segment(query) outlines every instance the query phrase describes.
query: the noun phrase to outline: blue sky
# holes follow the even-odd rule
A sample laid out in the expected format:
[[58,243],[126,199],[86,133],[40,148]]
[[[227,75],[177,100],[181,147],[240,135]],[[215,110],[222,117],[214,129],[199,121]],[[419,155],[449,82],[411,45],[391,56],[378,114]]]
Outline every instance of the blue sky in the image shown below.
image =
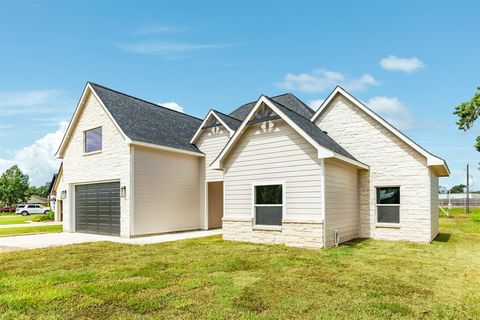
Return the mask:
[[476,189],[480,189],[479,154],[473,147],[475,135],[480,135],[480,122],[468,133],[458,132],[452,112],[454,106],[471,98],[480,82],[480,41],[478,37],[480,4],[476,1],[449,2],[445,1],[193,1],[0,1],[0,171],[17,162],[29,175],[34,184],[44,184],[59,165],[53,156],[86,82],[91,81],[158,103],[174,102],[186,112],[202,118],[211,107],[227,112],[239,105],[256,99],[261,93],[273,95],[289,91],[316,107],[338,83],[396,125],[409,136],[433,153],[446,159],[452,171],[452,177],[441,179],[441,184],[449,186],[464,181],[463,168],[468,161],[474,169]]

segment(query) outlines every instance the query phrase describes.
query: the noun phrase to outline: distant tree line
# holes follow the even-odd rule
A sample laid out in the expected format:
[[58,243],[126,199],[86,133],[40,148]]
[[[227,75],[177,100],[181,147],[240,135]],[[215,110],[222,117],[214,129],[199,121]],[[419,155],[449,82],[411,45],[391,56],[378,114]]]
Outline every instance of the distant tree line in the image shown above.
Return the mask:
[[18,203],[26,202],[30,196],[35,195],[46,198],[50,188],[50,182],[45,183],[43,186],[38,187],[34,186],[30,186],[29,180],[29,176],[23,173],[17,165],[15,165],[3,172],[0,178],[0,202],[4,202],[8,207]]

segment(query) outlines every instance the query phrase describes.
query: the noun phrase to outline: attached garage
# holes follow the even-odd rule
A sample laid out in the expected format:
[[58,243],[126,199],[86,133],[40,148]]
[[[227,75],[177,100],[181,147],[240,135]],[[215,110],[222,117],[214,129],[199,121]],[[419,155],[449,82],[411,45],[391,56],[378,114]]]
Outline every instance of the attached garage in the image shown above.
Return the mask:
[[105,183],[78,185],[75,188],[75,231],[78,232],[120,236],[120,182],[113,182],[111,183]]

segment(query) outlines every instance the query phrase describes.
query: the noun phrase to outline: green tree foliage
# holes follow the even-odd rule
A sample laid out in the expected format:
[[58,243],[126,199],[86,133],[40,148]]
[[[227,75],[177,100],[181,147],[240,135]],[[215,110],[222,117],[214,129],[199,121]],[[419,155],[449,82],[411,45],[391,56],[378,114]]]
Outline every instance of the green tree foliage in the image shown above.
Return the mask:
[[29,195],[28,193],[29,185],[29,177],[20,170],[16,164],[3,173],[0,178],[0,200],[9,206],[21,202],[25,202]]
[[48,182],[44,185],[39,187],[33,186],[29,187],[28,193],[30,194],[28,195],[35,195],[46,198],[48,195],[50,187],[50,182]]
[[463,193],[465,188],[466,188],[466,185],[462,184],[461,184],[453,186],[450,190],[450,193]]
[[[459,129],[466,131],[470,129],[475,121],[480,115],[480,87],[477,87],[477,92],[471,100],[467,102],[462,103],[456,107],[454,114],[458,116],[459,120],[455,123],[459,126]],[[480,153],[480,135],[476,139],[475,147]]]

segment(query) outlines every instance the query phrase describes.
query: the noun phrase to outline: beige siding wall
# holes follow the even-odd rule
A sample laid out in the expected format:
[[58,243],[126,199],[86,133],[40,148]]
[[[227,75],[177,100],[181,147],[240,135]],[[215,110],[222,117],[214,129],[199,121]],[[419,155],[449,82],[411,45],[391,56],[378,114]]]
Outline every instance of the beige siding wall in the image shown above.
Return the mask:
[[439,179],[437,174],[432,170],[430,170],[431,185],[431,241],[438,235],[439,231],[439,196],[438,192],[439,186]]
[[201,204],[199,191],[200,171],[201,162],[198,157],[165,151],[135,147],[134,152],[134,213],[134,235],[160,233],[184,230],[201,229],[203,221],[200,208]]
[[[341,95],[337,95],[316,122],[322,129],[359,160],[369,165],[371,170],[360,172],[359,176],[360,184],[360,206],[361,236],[392,240],[406,240],[424,242],[430,241],[431,227],[431,181],[429,171],[426,165],[426,158],[395,136],[380,124]],[[394,228],[386,227],[376,223],[375,186],[400,186],[401,192],[400,225]]]
[[326,206],[325,211],[325,245],[328,247],[334,245],[334,231],[337,230],[340,237],[340,242],[344,242],[358,237],[360,232],[360,220],[359,197],[357,168],[346,164],[337,160],[325,160],[325,202]]
[[[317,151],[284,121],[279,120],[253,126],[248,129],[225,161],[224,176],[225,200],[225,210],[223,222],[223,234],[225,239],[266,243],[283,243],[287,245],[321,248],[323,244],[323,227],[322,162],[317,157]],[[285,186],[285,196],[284,203],[286,207],[283,224],[280,229],[258,228],[253,226],[253,208],[252,185],[254,183],[276,183],[283,182]]]
[[286,215],[292,218],[322,219],[322,190],[321,185],[322,171],[321,162],[317,157],[317,150],[287,124],[281,120],[254,126],[248,129],[225,161],[224,175],[225,191],[225,216],[244,217],[252,217],[252,182],[258,182],[281,181],[285,182],[286,196]]
[[223,180],[223,171],[219,170],[213,170],[208,167],[214,161],[228,141],[229,139],[229,132],[222,126],[221,126],[208,129],[204,129],[204,131],[195,143],[201,152],[202,151],[205,155],[205,163],[204,161],[205,179],[208,181]]
[[[85,107],[81,113],[78,123],[74,125],[74,129],[64,154],[63,161],[63,178],[57,190],[58,199],[62,190],[67,190],[67,199],[63,201],[64,231],[70,232],[74,232],[74,200],[75,184],[84,183],[93,183],[105,181],[118,180],[122,186],[126,186],[129,191],[130,181],[130,147],[98,101],[93,95],[89,94],[86,98]],[[84,155],[84,131],[102,126],[102,153]],[[121,199],[121,236],[130,236],[130,192],[127,192],[127,197]]]

